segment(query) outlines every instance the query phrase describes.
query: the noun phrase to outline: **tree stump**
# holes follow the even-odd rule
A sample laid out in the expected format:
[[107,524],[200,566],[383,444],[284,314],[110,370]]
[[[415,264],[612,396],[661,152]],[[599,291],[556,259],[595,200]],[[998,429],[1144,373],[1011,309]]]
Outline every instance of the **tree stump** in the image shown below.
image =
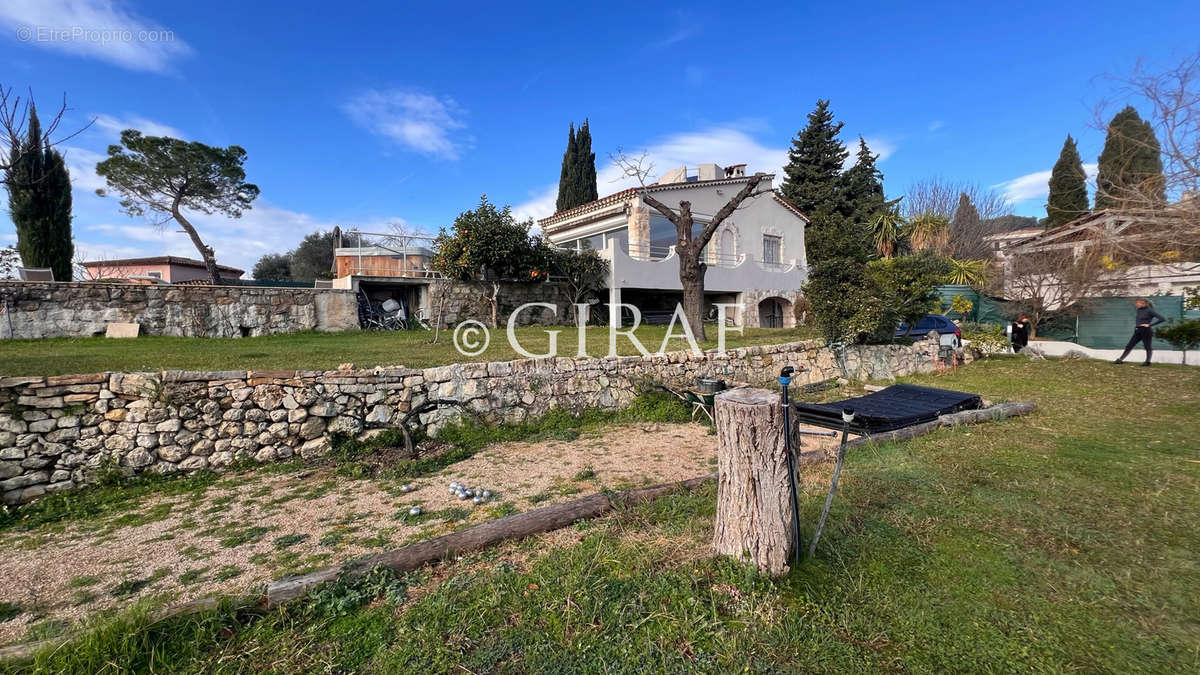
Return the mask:
[[794,524],[785,447],[783,413],[778,392],[744,387],[716,396],[715,411],[718,446],[718,491],[715,530],[713,545],[717,553],[749,560],[763,573],[775,576],[787,573],[793,550]]

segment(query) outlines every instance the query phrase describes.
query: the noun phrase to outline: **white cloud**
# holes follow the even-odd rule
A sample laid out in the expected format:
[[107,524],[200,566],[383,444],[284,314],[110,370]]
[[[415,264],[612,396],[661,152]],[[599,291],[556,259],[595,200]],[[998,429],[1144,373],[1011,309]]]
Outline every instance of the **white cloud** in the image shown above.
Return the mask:
[[432,95],[404,90],[369,90],[343,105],[343,110],[353,121],[369,131],[388,138],[408,149],[431,156],[454,160],[459,158],[467,140],[455,137],[455,131],[466,127],[461,117],[465,114],[453,99],[440,99]]
[[[782,168],[787,160],[787,148],[770,148],[761,144],[740,128],[729,124],[700,131],[671,134],[645,149],[647,162],[654,165],[652,180],[663,173],[679,166],[687,166],[693,169],[700,163],[714,163],[723,166],[745,162],[749,172],[762,171],[775,174],[777,182],[782,181]],[[514,214],[519,218],[542,218],[554,214],[558,184],[552,184],[533,192],[531,198],[513,207]],[[601,197],[637,185],[636,180],[627,177],[603,155],[598,153],[598,191]],[[627,154],[634,156],[640,155],[642,151],[628,150]]]
[[[885,139],[878,137],[863,137],[870,151],[877,156],[877,162],[882,162],[895,153],[897,148],[894,143]],[[852,142],[847,144],[847,149],[849,153],[843,165],[843,170],[848,169],[854,165],[857,159],[858,145],[857,138]]]
[[665,35],[657,40],[652,40],[650,44],[654,49],[665,49],[696,37],[703,31],[700,23],[692,13],[680,10],[676,10],[670,20],[673,26]]
[[945,122],[941,120],[935,120],[930,122],[927,128],[929,132],[935,132],[941,129],[945,126]]
[[104,61],[133,70],[160,72],[167,70],[172,60],[190,54],[193,50],[172,31],[129,11],[120,0],[5,0],[0,5],[0,22],[7,36],[31,45]]
[[159,123],[140,116],[133,116],[125,118],[120,118],[105,114],[96,114],[93,126],[98,130],[114,138],[119,137],[120,133],[126,129],[136,129],[146,136],[164,136],[183,139],[184,135],[182,131],[171,126]]
[[61,146],[57,148],[63,153],[70,176],[73,189],[87,193],[93,193],[98,189],[106,188],[106,181],[95,173],[96,164],[105,159],[106,155],[83,148],[70,146]]
[[[992,186],[1002,192],[1006,199],[1013,203],[1033,199],[1043,199],[1048,197],[1048,184],[1051,174],[1051,169],[1027,174],[1018,177]],[[1097,163],[1083,164],[1089,183],[1094,182],[1098,167]]]

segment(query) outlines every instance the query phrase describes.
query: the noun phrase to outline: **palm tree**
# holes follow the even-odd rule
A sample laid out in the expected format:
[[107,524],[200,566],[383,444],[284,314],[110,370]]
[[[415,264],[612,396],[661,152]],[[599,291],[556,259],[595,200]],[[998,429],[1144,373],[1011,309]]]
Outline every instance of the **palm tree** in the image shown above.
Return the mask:
[[947,278],[948,283],[956,285],[966,285],[979,289],[986,283],[988,275],[988,261],[979,259],[954,259],[949,259],[951,270]]
[[914,250],[929,250],[940,255],[946,255],[949,247],[949,220],[944,216],[926,211],[908,222],[909,230],[909,240]]
[[877,251],[882,258],[889,259],[902,247],[905,235],[904,229],[905,225],[905,220],[896,209],[889,209],[880,213],[873,221],[870,226]]

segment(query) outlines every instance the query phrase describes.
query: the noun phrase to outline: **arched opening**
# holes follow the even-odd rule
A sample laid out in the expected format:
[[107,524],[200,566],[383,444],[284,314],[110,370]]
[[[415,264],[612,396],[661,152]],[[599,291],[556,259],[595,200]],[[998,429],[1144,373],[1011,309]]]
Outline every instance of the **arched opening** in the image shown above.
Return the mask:
[[735,242],[733,231],[728,228],[722,231],[720,236],[716,262],[717,265],[732,267],[736,259]]
[[758,302],[759,326],[765,328],[781,328],[794,326],[794,317],[792,313],[792,302],[779,297],[770,297]]

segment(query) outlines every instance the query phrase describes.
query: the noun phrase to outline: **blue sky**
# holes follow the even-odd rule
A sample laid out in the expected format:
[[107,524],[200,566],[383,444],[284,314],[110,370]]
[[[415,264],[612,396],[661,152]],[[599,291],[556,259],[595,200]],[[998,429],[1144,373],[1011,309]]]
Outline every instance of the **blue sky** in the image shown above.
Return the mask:
[[[253,210],[238,221],[202,216],[195,220],[224,263],[249,269],[261,254],[289,249],[307,232],[336,225],[378,230],[398,222],[435,232],[487,193],[494,202],[512,204],[520,215],[545,216],[552,207],[568,122],[590,118],[602,194],[621,188],[606,158],[617,149],[649,152],[660,171],[682,164],[748,162],[750,170],[778,171],[789,143],[818,98],[830,98],[848,146],[861,134],[881,157],[888,195],[899,196],[912,181],[937,175],[1007,190],[1018,214],[1043,215],[1046,176],[1068,132],[1078,137],[1085,163],[1094,163],[1104,137],[1093,128],[1093,108],[1113,92],[1103,75],[1128,73],[1139,57],[1165,64],[1200,47],[1200,2],[987,3],[891,2],[786,3],[535,3],[289,3],[288,9],[247,2],[166,3],[125,0],[6,0],[0,7],[0,55],[4,86],[32,90],[45,112],[66,93],[71,109],[62,129],[75,130],[94,117],[93,127],[64,145],[76,188],[76,245],[89,257],[196,253],[183,235],[119,213],[115,198],[99,199],[94,166],[123,127],[247,149],[247,177],[263,191]],[[102,29],[128,30],[134,39],[103,39]],[[15,239],[6,214],[0,221],[0,242]]]

